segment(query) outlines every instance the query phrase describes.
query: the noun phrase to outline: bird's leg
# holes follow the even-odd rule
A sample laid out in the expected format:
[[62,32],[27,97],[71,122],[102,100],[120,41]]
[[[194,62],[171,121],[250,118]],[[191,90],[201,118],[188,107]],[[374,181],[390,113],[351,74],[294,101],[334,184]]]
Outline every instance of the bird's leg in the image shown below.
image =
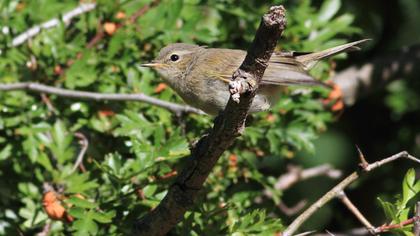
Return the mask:
[[232,98],[235,102],[239,103],[240,94],[243,94],[249,92],[253,90],[254,86],[256,86],[256,81],[254,80],[254,76],[241,70],[238,70],[234,73],[232,78],[236,78],[236,79],[229,82],[229,90],[232,96]]

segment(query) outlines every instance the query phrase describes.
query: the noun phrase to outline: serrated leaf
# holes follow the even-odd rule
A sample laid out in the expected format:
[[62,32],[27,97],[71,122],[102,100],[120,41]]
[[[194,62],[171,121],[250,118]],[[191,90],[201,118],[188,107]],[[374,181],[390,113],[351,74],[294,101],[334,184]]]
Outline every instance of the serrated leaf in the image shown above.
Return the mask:
[[72,207],[68,210],[68,211],[70,215],[77,218],[81,218],[81,219],[85,217],[86,211],[84,208],[74,206]]
[[73,234],[76,235],[81,236],[92,235],[96,235],[98,230],[98,226],[89,216],[85,216],[85,218],[81,219],[79,219],[73,222],[73,228],[77,231]]
[[92,212],[92,218],[96,221],[100,223],[110,223],[112,222],[112,218],[115,217],[116,213],[115,211],[110,211],[105,213],[101,212]]
[[65,200],[66,203],[72,204],[77,207],[88,209],[90,209],[98,207],[98,204],[81,198],[75,196],[71,196],[71,197]]

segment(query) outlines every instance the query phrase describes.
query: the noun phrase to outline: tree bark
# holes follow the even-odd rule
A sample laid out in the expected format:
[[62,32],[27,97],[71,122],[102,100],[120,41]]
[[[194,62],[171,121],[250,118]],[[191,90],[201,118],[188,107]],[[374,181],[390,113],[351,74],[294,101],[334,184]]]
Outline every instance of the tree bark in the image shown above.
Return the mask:
[[220,157],[226,149],[230,147],[243,130],[248,111],[261,79],[267,66],[278,40],[284,29],[286,24],[285,17],[285,9],[281,6],[275,6],[270,8],[269,12],[263,16],[262,21],[256,34],[253,42],[248,51],[246,58],[238,70],[234,73],[233,80],[241,83],[245,81],[249,85],[245,91],[240,92],[240,99],[238,103],[234,101],[233,92],[224,111],[215,119],[213,128],[209,134],[200,139],[192,150],[188,165],[182,171],[175,183],[171,185],[166,196],[156,208],[141,218],[136,224],[135,235],[165,235],[182,219],[185,212],[194,205],[197,196],[209,174]]

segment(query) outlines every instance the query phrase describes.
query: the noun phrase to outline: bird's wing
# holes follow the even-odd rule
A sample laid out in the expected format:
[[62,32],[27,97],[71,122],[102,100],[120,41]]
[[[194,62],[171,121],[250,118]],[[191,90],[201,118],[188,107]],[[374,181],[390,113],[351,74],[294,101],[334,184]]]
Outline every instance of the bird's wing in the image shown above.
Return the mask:
[[[261,82],[261,85],[280,85],[287,86],[292,85],[311,86],[316,85],[327,86],[327,85],[315,79],[304,69],[304,65],[296,59],[296,55],[302,55],[305,53],[297,53],[277,52],[272,55]],[[206,59],[200,63],[203,72],[205,71],[207,78],[219,80],[227,83],[231,80],[233,72],[239,67],[245,57],[246,52],[238,50],[234,50],[222,49],[225,51],[218,51],[218,53],[210,49],[206,52],[208,57],[202,57]]]
[[261,84],[272,85],[283,85],[287,86],[290,85],[294,85],[311,86],[316,85],[327,86],[322,82],[311,77],[300,62],[296,60],[293,54],[288,55],[284,53],[274,53],[270,59],[269,64],[266,70],[262,79]]
[[206,49],[206,55],[201,57],[197,63],[200,64],[200,73],[205,73],[207,78],[219,80],[227,83],[230,82],[234,71],[239,68],[240,65],[245,58],[246,52],[241,50],[221,49]]
[[[275,52],[270,59],[269,64],[262,79],[261,84],[272,85],[298,85],[309,86],[313,85],[331,87],[320,81],[313,78],[307,71],[311,69],[319,60],[330,57],[339,53],[358,49],[357,45],[358,45],[367,41],[370,39],[364,39],[324,50],[319,52]],[[209,77],[220,80],[225,82],[229,82],[235,69],[238,68],[245,57],[246,53],[245,51],[224,49],[223,53],[219,50],[218,55],[211,58],[210,64],[213,68],[216,64],[219,70],[206,70],[214,72]]]

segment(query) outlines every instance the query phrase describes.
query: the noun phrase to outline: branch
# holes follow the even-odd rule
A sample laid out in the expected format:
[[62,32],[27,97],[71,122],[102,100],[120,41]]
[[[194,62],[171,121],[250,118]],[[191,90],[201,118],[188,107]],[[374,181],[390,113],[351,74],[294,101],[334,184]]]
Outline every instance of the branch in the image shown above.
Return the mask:
[[289,167],[289,171],[285,174],[281,175],[275,183],[274,188],[278,190],[284,190],[289,188],[298,182],[311,178],[324,175],[334,179],[340,178],[342,174],[341,171],[333,168],[328,164],[321,165],[303,170],[297,167]]
[[287,228],[283,233],[282,236],[290,236],[294,234],[303,223],[319,209],[331,200],[336,197],[349,185],[359,178],[360,174],[364,172],[369,172],[373,170],[386,164],[402,158],[408,159],[416,162],[420,164],[420,160],[412,156],[405,151],[399,153],[368,165],[363,168],[362,167],[362,171],[356,171],[351,174],[343,180],[333,188],[325,194],[317,201],[313,204],[293,221]]
[[419,216],[415,216],[411,218],[410,218],[399,223],[386,225],[383,225],[374,229],[374,232],[379,234],[380,233],[387,232],[393,229],[403,228],[404,226],[412,224],[420,220],[420,218]]
[[[161,0],[154,0],[148,4],[143,6],[130,16],[129,20],[121,24],[117,24],[116,26],[116,30],[118,30],[122,27],[127,24],[133,24],[137,19],[145,14],[152,8],[156,6],[160,3]],[[105,34],[102,28],[102,25],[100,21],[99,24],[97,32],[95,36],[90,40],[86,46],[87,49],[92,48],[98,43],[105,37]]]
[[157,6],[161,1],[162,0],[153,0],[147,5],[146,5],[138,10],[130,16],[129,21],[129,23],[134,23],[138,18],[142,16],[146,13],[153,7]]
[[81,145],[81,149],[79,153],[75,163],[70,173],[73,173],[80,165],[80,167],[83,172],[87,171],[84,169],[83,163],[83,159],[86,152],[88,148],[89,144],[88,140],[84,134],[79,132],[76,132],[75,135],[79,140],[79,144]]
[[[274,189],[283,191],[289,188],[299,182],[303,181],[307,179],[316,177],[321,176],[326,176],[332,179],[336,179],[341,177],[342,173],[341,171],[333,168],[329,164],[325,164],[314,167],[305,169],[295,166],[288,166],[288,172],[284,174],[279,177],[274,185]],[[302,200],[292,207],[287,206],[284,202],[280,202],[277,206],[283,213],[289,216],[294,215],[301,211],[306,205],[306,201]],[[264,195],[269,198],[272,198],[272,192],[268,190],[264,190]]]
[[51,221],[47,221],[44,226],[41,232],[37,233],[36,236],[46,236],[50,235],[50,234],[52,223]]
[[330,235],[339,236],[349,236],[347,235],[356,236],[365,236],[369,233],[365,227],[359,227],[361,228],[356,228],[343,232],[336,232],[332,233],[328,231],[327,232],[329,233],[317,234],[315,235],[317,236],[332,236]]
[[248,111],[254,97],[260,81],[268,64],[277,42],[285,27],[285,9],[281,6],[270,7],[269,12],[263,16],[262,21],[256,34],[253,42],[248,50],[246,58],[240,67],[234,74],[232,81],[247,81],[247,83],[254,85],[242,90],[239,103],[233,102],[233,91],[225,110],[214,120],[214,126],[210,133],[199,140],[192,150],[188,165],[182,170],[175,183],[170,186],[167,194],[157,207],[140,219],[136,224],[136,235],[165,235],[182,219],[185,212],[192,207],[205,181],[220,157],[226,149],[232,145],[236,137],[240,136],[243,131]]
[[340,191],[337,196],[341,201],[356,217],[366,228],[372,235],[375,235],[376,234],[374,228],[374,227],[364,216],[359,210],[351,201],[347,196],[344,191]]
[[415,236],[420,236],[420,202],[419,200],[416,204],[416,212],[415,217],[416,215],[417,219],[414,223],[413,232]]
[[96,6],[96,3],[81,3],[80,5],[72,10],[71,10],[63,15],[61,19],[55,18],[45,22],[39,25],[36,25],[32,27],[24,32],[20,34],[12,40],[11,47],[15,47],[20,45],[24,43],[24,42],[40,33],[42,29],[47,29],[55,27],[61,23],[59,22],[63,22],[66,26],[70,23],[72,19],[80,15],[93,10]]
[[346,105],[353,105],[357,99],[395,80],[402,79],[417,78],[418,74],[420,74],[420,57],[418,56],[420,53],[420,44],[419,44],[403,48],[398,51],[389,53],[376,58],[370,62],[360,66],[352,66],[336,74],[333,79],[333,81],[342,89],[344,101]]
[[58,88],[50,86],[34,83],[26,82],[28,83],[20,83],[0,84],[0,91],[7,91],[24,90],[49,94],[51,94],[63,97],[72,98],[100,101],[137,101],[142,102],[164,108],[173,112],[177,114],[185,113],[189,113],[204,114],[201,110],[185,105],[181,105],[165,101],[145,95],[140,93],[134,94],[121,94],[101,93],[80,91]]

